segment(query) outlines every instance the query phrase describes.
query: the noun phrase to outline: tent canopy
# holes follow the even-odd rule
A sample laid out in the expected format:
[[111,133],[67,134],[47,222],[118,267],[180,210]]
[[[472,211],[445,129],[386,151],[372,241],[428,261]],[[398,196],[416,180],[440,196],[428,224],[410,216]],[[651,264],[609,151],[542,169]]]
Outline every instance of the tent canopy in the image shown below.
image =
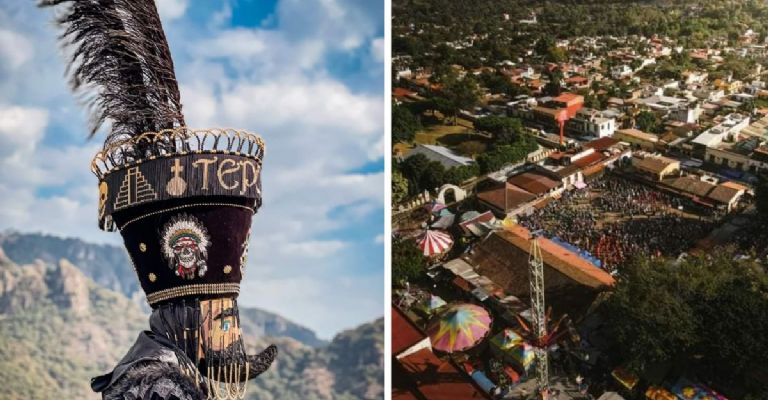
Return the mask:
[[428,230],[423,234],[422,234],[418,241],[418,245],[424,256],[429,257],[440,255],[448,251],[453,246],[453,240],[449,234],[445,232],[436,230]]
[[447,307],[440,317],[432,323],[428,329],[428,333],[434,349],[448,353],[458,352],[470,349],[482,341],[490,331],[491,318],[487,310],[479,306],[471,304],[455,304]]

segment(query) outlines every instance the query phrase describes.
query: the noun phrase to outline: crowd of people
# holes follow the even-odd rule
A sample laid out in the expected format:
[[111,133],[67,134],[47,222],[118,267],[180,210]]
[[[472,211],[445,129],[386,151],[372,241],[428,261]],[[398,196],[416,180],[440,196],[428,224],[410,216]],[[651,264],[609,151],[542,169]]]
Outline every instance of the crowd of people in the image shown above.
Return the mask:
[[696,241],[706,236],[716,226],[711,220],[682,213],[683,200],[638,183],[609,176],[593,182],[585,189],[564,192],[559,200],[554,200],[532,214],[519,217],[520,223],[532,230],[542,230],[549,236],[555,236],[588,252],[602,261],[603,267],[610,271],[633,255],[660,256],[676,256],[690,249]]

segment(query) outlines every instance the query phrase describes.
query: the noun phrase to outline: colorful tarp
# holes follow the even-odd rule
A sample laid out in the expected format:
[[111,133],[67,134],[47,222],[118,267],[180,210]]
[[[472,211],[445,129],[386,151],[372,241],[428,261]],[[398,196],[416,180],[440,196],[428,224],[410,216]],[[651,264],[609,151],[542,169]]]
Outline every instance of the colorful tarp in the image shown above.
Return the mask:
[[679,400],[676,396],[665,389],[661,387],[651,386],[646,390],[645,395],[646,399],[651,400]]
[[534,348],[526,342],[523,342],[518,345],[513,347],[507,351],[508,354],[515,363],[521,367],[527,372],[535,360],[535,355]]
[[447,208],[448,207],[444,204],[439,203],[435,201],[433,201],[425,205],[425,209],[429,212],[431,213],[435,213]]
[[441,231],[433,230],[428,230],[418,239],[418,245],[422,253],[426,257],[431,257],[440,255],[448,251],[453,244],[453,240],[449,234]]
[[683,400],[728,400],[727,398],[708,388],[702,385],[693,383],[686,379],[681,378],[671,390],[677,397]]
[[524,341],[523,337],[515,331],[507,327],[506,329],[494,336],[490,341],[492,350],[507,362],[511,363],[523,372],[528,371],[530,367],[535,360],[535,353],[533,347]]
[[448,353],[460,352],[471,348],[481,342],[489,332],[492,320],[489,314],[484,308],[471,304],[457,304],[448,306],[438,319],[431,324],[427,331],[434,349]]
[[439,296],[433,294],[427,299],[426,303],[426,307],[431,311],[436,310],[446,305],[447,303]]
[[491,342],[493,346],[501,350],[507,350],[520,344],[524,341],[521,335],[509,328],[505,328],[504,330],[492,338]]

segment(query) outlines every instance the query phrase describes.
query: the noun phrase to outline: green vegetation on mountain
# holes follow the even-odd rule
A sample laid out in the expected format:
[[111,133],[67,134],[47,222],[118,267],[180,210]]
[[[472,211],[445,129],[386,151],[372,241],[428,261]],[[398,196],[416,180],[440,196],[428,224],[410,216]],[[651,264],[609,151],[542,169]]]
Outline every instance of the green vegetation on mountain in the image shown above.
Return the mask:
[[49,264],[56,264],[62,259],[68,260],[75,265],[88,277],[101,286],[122,293],[128,297],[143,301],[143,295],[127,253],[124,249],[109,245],[98,245],[84,242],[78,239],[70,238],[61,238],[53,236],[33,233],[0,232],[0,245],[4,250],[9,258],[20,265],[30,264],[40,260]]
[[[109,371],[130,347],[140,331],[147,328],[147,316],[136,303],[120,293],[104,288],[85,275],[78,267],[63,259],[52,263],[40,261],[19,265],[4,255],[4,247],[13,248],[13,242],[5,241],[0,250],[0,378],[4,383],[0,388],[0,398],[11,400],[46,399],[96,399],[101,397],[91,391],[89,384],[91,378]],[[270,400],[315,399],[378,399],[383,397],[383,320],[363,325],[353,330],[341,332],[329,345],[318,339],[312,331],[276,315],[259,310],[243,307],[240,311],[246,342],[252,353],[263,348],[270,343],[279,345],[279,358],[268,372],[249,383],[248,399]],[[29,239],[24,246],[43,254],[56,254],[44,244]],[[54,243],[61,238],[37,237],[47,243]],[[113,252],[121,249],[107,245]],[[34,260],[34,252],[26,255]],[[80,242],[87,248],[92,245]]]
[[[109,245],[99,245],[72,238],[62,238],[54,236],[31,233],[6,232],[0,234],[0,246],[5,252],[8,258],[20,265],[36,263],[40,261],[47,264],[57,264],[59,260],[66,259],[76,266],[85,276],[91,279],[98,285],[121,293],[130,298],[145,311],[149,310],[125,250],[121,247]],[[318,339],[313,331],[273,313],[254,308],[244,308],[242,312],[244,328],[258,336],[289,337],[309,346],[316,347],[326,345],[325,341]]]
[[328,400],[383,399],[383,318],[378,320],[338,334],[326,348],[311,348],[289,338],[247,338],[247,342],[252,350],[262,349],[269,343],[274,343],[280,348],[278,359],[269,371],[250,384],[249,400],[298,400],[309,399]]
[[6,399],[98,398],[89,387],[90,378],[108,371],[122,356],[141,330],[146,329],[146,317],[138,306],[120,294],[100,287],[86,277],[75,267],[66,261],[53,265],[40,263],[18,267],[0,253],[0,334],[0,398]]

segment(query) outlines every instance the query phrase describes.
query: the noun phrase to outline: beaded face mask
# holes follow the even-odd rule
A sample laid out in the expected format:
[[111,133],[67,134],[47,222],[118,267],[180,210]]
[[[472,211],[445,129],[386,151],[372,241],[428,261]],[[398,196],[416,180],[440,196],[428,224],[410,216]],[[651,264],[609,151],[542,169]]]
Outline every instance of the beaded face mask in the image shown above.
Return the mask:
[[201,312],[205,319],[200,327],[202,339],[201,344],[206,343],[207,350],[219,352],[228,348],[240,339],[240,333],[239,318],[235,301],[230,298],[225,298],[206,301],[200,301]]
[[[247,356],[241,335],[237,302],[232,298],[216,298],[162,305],[157,312],[160,323],[153,326],[153,330],[159,330],[175,343],[181,353],[179,357],[182,370],[208,392],[208,399],[224,400],[244,399],[247,387],[247,382],[252,376],[255,365],[251,365],[252,360]],[[269,364],[275,354],[271,354]]]

